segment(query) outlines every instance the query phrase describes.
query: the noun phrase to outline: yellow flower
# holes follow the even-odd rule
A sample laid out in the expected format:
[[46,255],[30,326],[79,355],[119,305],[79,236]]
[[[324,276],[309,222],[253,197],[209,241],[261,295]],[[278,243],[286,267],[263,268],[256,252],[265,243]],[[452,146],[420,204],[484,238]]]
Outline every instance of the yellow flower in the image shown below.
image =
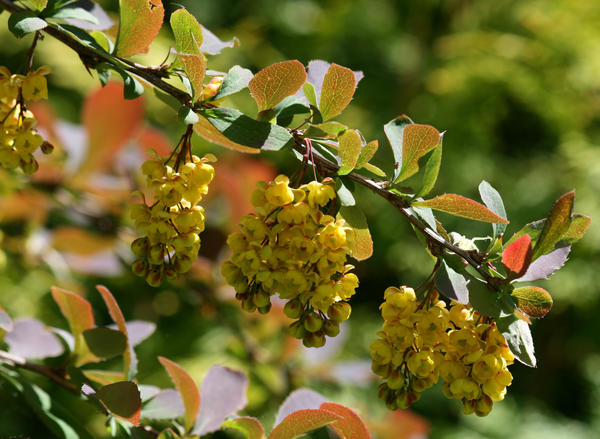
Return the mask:
[[45,70],[39,69],[34,72],[30,72],[23,81],[22,88],[22,94],[23,98],[27,101],[36,101],[48,98],[47,83],[46,79],[43,75],[47,73]]

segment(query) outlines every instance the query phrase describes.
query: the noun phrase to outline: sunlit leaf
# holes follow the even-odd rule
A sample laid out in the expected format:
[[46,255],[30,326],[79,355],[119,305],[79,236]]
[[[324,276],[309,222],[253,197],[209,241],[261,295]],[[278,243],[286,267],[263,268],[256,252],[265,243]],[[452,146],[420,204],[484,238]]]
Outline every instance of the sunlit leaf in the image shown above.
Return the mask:
[[171,14],[170,23],[175,39],[175,48],[178,53],[200,55],[203,42],[203,32],[202,27],[194,16],[184,8],[180,8]]
[[341,164],[337,173],[340,175],[345,175],[351,172],[355,167],[361,152],[362,144],[361,138],[357,131],[353,130],[346,130],[339,138],[339,148],[338,152],[341,160]]
[[511,351],[517,360],[526,365],[532,367],[536,367],[536,361],[534,353],[534,347],[530,329],[528,323],[512,314],[505,317],[501,317],[496,320],[498,327],[505,339]]
[[110,371],[102,370],[94,370],[86,369],[81,371],[86,378],[102,385],[106,385],[121,381],[125,381],[126,379],[125,375],[121,372]]
[[279,424],[275,427],[267,437],[269,439],[294,439],[306,433],[328,425],[335,421],[342,419],[341,415],[321,409],[306,409],[297,411],[289,415]]
[[511,293],[511,295],[516,302],[519,309],[530,317],[539,318],[544,317],[551,309],[553,302],[549,293],[545,290],[539,287],[531,286],[527,286],[525,287],[515,288]]
[[561,196],[555,203],[544,224],[543,228],[533,249],[533,260],[544,254],[548,253],[554,249],[555,245],[569,229],[571,225],[571,218],[573,206],[575,198],[575,192],[572,191]]
[[117,56],[124,57],[128,57],[145,51],[152,42],[158,33],[163,21],[164,11],[162,0],[119,0],[119,10],[120,16],[119,29],[115,47],[115,52]]
[[371,436],[365,424],[359,416],[353,411],[347,407],[340,404],[329,402],[324,402],[320,408],[338,414],[343,418],[334,422],[329,426],[343,439],[370,439]]
[[436,210],[442,211],[456,216],[484,222],[495,223],[509,223],[506,219],[500,217],[481,204],[462,196],[454,194],[444,194],[429,200],[419,201],[413,202],[413,205],[427,207]]
[[355,91],[357,82],[353,71],[345,67],[332,63],[324,77],[320,95],[319,107],[323,120],[326,121],[340,114],[351,101]]
[[296,60],[290,60],[277,63],[267,67],[254,75],[253,79],[249,82],[248,87],[258,106],[258,110],[262,111],[273,108],[286,97],[295,94],[302,86],[306,80],[306,72],[303,64]]
[[141,404],[141,400],[140,393],[136,384],[130,381],[124,381],[102,386],[95,395],[111,413],[128,421],[137,426],[140,420]]
[[318,409],[327,399],[319,393],[310,389],[300,388],[290,393],[281,405],[278,410],[275,421],[275,426],[279,424],[289,415],[299,410],[308,409]]
[[180,366],[167,358],[159,356],[158,359],[166,370],[180,395],[182,399],[185,408],[184,423],[186,431],[189,431],[194,425],[200,406],[200,393],[193,378]]
[[361,209],[356,206],[344,206],[339,209],[338,217],[343,218],[346,222],[352,226],[355,232],[355,239],[352,251],[352,257],[359,261],[367,259],[373,254],[373,243],[366,219]]
[[[502,198],[496,189],[493,188],[488,182],[484,180],[479,184],[479,192],[482,200],[487,207],[494,213],[502,218],[507,219],[507,217]],[[494,238],[506,231],[506,224],[498,223],[492,223]]]
[[244,439],[261,439],[264,437],[265,433],[264,429],[261,423],[255,418],[245,416],[243,417],[238,417],[224,422],[221,427],[224,429],[228,428],[233,429],[241,433],[244,437]]
[[366,166],[373,157],[378,149],[378,140],[374,140],[364,145],[361,151],[355,166],[356,169],[360,169]]
[[46,6],[48,2],[48,0],[26,0],[30,5],[39,11],[42,11]]
[[206,71],[206,64],[202,54],[193,54],[177,53],[177,56],[183,67],[191,84],[193,91],[193,99],[196,100],[202,91],[204,79]]
[[441,135],[437,129],[429,125],[415,124],[405,124],[402,135],[402,160],[400,166],[400,172],[394,181],[396,182],[404,180],[413,175],[419,171],[418,160],[425,155],[439,144],[441,139]]
[[440,136],[440,140],[438,146],[433,149],[426,163],[424,171],[422,187],[421,188],[416,196],[418,198],[426,196],[434,187],[438,177],[442,156],[443,136]]
[[524,235],[505,248],[502,257],[502,263],[509,272],[509,278],[517,278],[523,275],[527,270],[531,262],[532,254],[531,239],[529,235]]
[[589,228],[591,222],[591,218],[585,215],[577,213],[573,213],[571,220],[571,224],[567,230],[561,237],[559,241],[556,245],[556,247],[562,247],[571,245],[580,240]]

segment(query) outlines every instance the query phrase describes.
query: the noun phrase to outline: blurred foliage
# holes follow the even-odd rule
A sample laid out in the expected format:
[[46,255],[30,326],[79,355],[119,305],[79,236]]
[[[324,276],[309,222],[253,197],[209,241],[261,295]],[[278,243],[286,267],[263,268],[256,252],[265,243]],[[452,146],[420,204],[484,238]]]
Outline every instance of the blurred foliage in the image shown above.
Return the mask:
[[[209,60],[210,69],[223,70],[236,63],[255,71],[276,61],[322,59],[365,72],[353,102],[340,120],[361,130],[366,137],[387,144],[381,126],[403,112],[416,121],[445,130],[443,163],[437,188],[475,198],[477,185],[484,177],[500,191],[509,210],[509,235],[531,220],[545,217],[557,196],[573,188],[577,190],[576,211],[600,219],[600,36],[600,10],[594,2],[543,1],[539,0],[480,2],[461,0],[406,2],[387,0],[365,1],[258,0],[251,2],[205,2],[179,0],[164,2],[168,14],[183,5],[223,40],[237,35],[242,45]],[[13,317],[35,316],[56,327],[64,324],[49,297],[49,286],[59,281],[82,293],[101,281],[115,293],[128,319],[145,319],[157,322],[159,330],[139,348],[141,382],[167,386],[169,381],[155,359],[157,354],[176,359],[198,380],[215,361],[246,370],[251,380],[249,413],[270,425],[278,405],[292,388],[305,385],[319,390],[331,399],[371,414],[373,430],[382,438],[408,437],[399,426],[422,422],[411,418],[397,418],[396,434],[385,429],[386,410],[376,397],[376,385],[355,386],[350,380],[328,378],[350,370],[350,362],[368,358],[367,348],[379,325],[378,304],[387,285],[419,284],[433,264],[398,213],[383,201],[362,195],[375,243],[375,256],[357,266],[360,283],[345,345],[319,365],[317,354],[291,355],[282,334],[283,319],[242,315],[235,304],[221,301],[226,295],[209,260],[222,260],[224,236],[233,225],[228,218],[236,203],[220,194],[207,206],[208,230],[203,235],[204,271],[187,287],[176,285],[155,291],[125,272],[111,278],[83,276],[67,278],[34,260],[24,260],[11,250],[0,280],[1,303]],[[542,284],[555,296],[554,310],[533,326],[539,366],[535,371],[516,364],[511,369],[515,377],[506,399],[485,419],[463,417],[458,405],[431,391],[413,408],[430,423],[430,438],[501,438],[511,434],[521,438],[589,438],[600,434],[600,382],[597,376],[600,322],[597,316],[600,306],[600,231],[595,226],[573,250],[567,268]],[[39,45],[35,63],[51,65],[50,102],[59,118],[78,124],[84,96],[97,87],[97,80],[87,75],[76,55],[51,38],[45,38]],[[44,432],[18,400],[0,414],[0,435],[44,436]],[[15,41],[6,28],[7,13],[0,15],[0,63],[16,71],[23,61],[29,39]],[[146,92],[148,120],[174,140],[183,130],[173,111]],[[169,31],[163,28],[148,55],[137,57],[141,63],[160,64],[172,45]],[[35,226],[3,221],[5,242]],[[232,154],[194,138],[198,151],[217,151],[222,162],[231,164]],[[278,153],[266,155],[279,170],[293,170],[294,162]],[[389,172],[392,161],[390,149],[382,147],[374,163]],[[56,205],[50,212],[49,225],[77,223],[78,218],[62,218]],[[240,109],[256,111],[247,92],[233,98]],[[442,216],[450,230],[467,230],[464,221]],[[0,402],[14,401],[9,389],[0,385]],[[487,226],[467,224],[471,230],[488,234]],[[115,12],[115,1],[100,1],[107,10]],[[102,432],[102,423],[95,419],[89,429]],[[117,219],[105,215],[103,224]],[[56,396],[67,405],[66,394]],[[0,191],[8,190],[3,178]],[[98,296],[88,298],[97,305]]]

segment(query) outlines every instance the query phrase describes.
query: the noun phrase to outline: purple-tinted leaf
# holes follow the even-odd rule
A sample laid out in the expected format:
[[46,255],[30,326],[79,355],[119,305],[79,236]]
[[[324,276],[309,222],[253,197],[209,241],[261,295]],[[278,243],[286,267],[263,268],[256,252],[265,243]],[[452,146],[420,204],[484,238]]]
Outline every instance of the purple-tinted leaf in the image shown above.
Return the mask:
[[501,317],[496,320],[498,327],[505,339],[511,351],[517,360],[530,367],[536,367],[536,361],[534,353],[534,347],[530,329],[528,323],[513,314],[505,317]]
[[166,370],[180,395],[184,405],[184,424],[186,431],[190,430],[193,426],[200,407],[201,396],[196,384],[192,377],[180,366],[167,358],[159,356],[158,358],[160,362]]
[[334,376],[338,382],[350,384],[357,386],[365,386],[371,383],[375,376],[371,369],[371,361],[365,360],[355,360],[351,361],[337,361],[332,367],[332,376]]
[[[320,99],[322,86],[324,78],[331,65],[332,64],[322,60],[313,60],[308,63],[307,70],[307,81],[313,85],[317,107],[320,103]],[[365,75],[361,71],[353,71],[355,81],[356,85]],[[304,94],[301,89],[298,93],[299,97],[301,93],[304,98]]]
[[539,280],[548,278],[551,275],[557,270],[561,268],[567,260],[571,247],[565,247],[559,248],[545,255],[541,256],[532,263],[527,270],[524,275],[515,280],[521,282]]
[[64,350],[63,346],[57,338],[51,331],[51,329],[47,327],[41,322],[35,319],[26,318],[16,320],[12,331],[6,334],[5,340],[9,347],[9,353],[21,357],[29,359],[38,359],[57,356],[62,354]]
[[279,425],[288,415],[299,410],[308,409],[318,409],[327,399],[322,395],[310,389],[301,388],[296,390],[289,394],[289,395],[279,408],[275,422],[275,426]]
[[[136,346],[147,338],[154,333],[156,327],[156,323],[146,321],[138,320],[127,321],[126,324],[129,341],[132,346]],[[118,329],[117,324],[112,324],[107,327],[113,329]]]
[[167,389],[162,390],[147,403],[143,406],[141,413],[142,418],[157,420],[172,419],[183,417],[185,413],[185,409],[179,392],[174,389]]
[[202,26],[203,41],[200,50],[205,54],[214,55],[218,54],[225,48],[231,48],[236,47],[239,43],[238,39],[234,37],[234,38],[230,40],[225,42],[219,39],[216,35],[206,28],[207,27]]
[[99,4],[90,0],[79,0],[69,5],[68,8],[63,8],[60,10],[75,8],[80,8],[86,11],[94,17],[97,21],[95,24],[87,20],[83,20],[75,18],[66,18],[65,21],[70,24],[77,27],[88,30],[93,30],[102,31],[111,28],[114,24],[114,22]]
[[450,299],[455,300],[460,303],[465,304],[469,303],[469,294],[466,278],[454,270],[443,260],[440,267],[436,272],[435,277],[436,285],[441,294]]
[[162,391],[159,387],[151,385],[145,385],[142,384],[138,385],[142,402],[145,402],[154,397],[159,393]]
[[203,435],[218,430],[226,417],[231,415],[243,408],[247,403],[247,398],[246,394],[248,383],[246,375],[241,372],[233,370],[223,366],[215,365],[207,373],[202,383],[201,390],[201,400],[203,401],[195,423],[193,433]]

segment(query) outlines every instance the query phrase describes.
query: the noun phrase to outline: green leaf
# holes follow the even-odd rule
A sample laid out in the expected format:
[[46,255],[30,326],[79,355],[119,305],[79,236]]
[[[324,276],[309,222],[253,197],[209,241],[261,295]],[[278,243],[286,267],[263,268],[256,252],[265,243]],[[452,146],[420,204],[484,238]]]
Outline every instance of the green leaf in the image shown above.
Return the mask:
[[22,11],[11,14],[8,20],[8,28],[16,37],[20,38],[29,33],[44,29],[48,25],[47,22],[40,18],[31,11]]
[[365,145],[361,150],[360,154],[355,165],[355,169],[359,169],[364,168],[373,157],[378,149],[378,140],[373,140]]
[[[352,206],[356,205],[356,202],[352,192],[345,184],[343,178],[335,178],[337,198],[339,201],[341,206]],[[353,186],[350,182],[351,186]]]
[[26,0],[33,8],[39,11],[42,11],[46,6],[48,2],[48,0]]
[[513,314],[505,317],[501,317],[496,320],[498,327],[505,339],[511,351],[517,360],[530,367],[536,367],[536,361],[534,353],[534,347],[530,329],[528,323]]
[[362,168],[380,177],[386,177],[386,176],[385,172],[376,166],[369,163],[366,163]]
[[569,229],[571,225],[572,210],[575,198],[575,192],[573,191],[562,195],[555,203],[548,217],[545,222],[539,237],[533,249],[532,261],[536,259],[540,256],[553,250],[556,244]]
[[170,23],[175,39],[175,50],[179,53],[200,55],[203,41],[203,34],[202,27],[193,15],[188,12],[184,7],[175,11],[171,16]]
[[159,356],[158,358],[160,362],[166,370],[180,395],[184,404],[185,410],[184,423],[186,431],[189,431],[194,425],[200,406],[200,393],[196,384],[192,377],[179,365],[164,357]]
[[128,57],[144,51],[148,48],[158,33],[162,25],[164,14],[164,10],[162,0],[119,0],[119,12],[120,18],[118,34],[115,46],[115,52],[118,57]]
[[419,168],[418,163],[419,159],[425,155],[439,144],[441,139],[441,135],[437,129],[430,125],[414,124],[409,124],[404,127],[402,138],[402,159],[400,173],[393,182],[398,182],[404,180],[418,172]]
[[303,64],[296,60],[290,60],[274,64],[256,73],[248,85],[251,94],[258,106],[258,112],[273,108],[286,97],[293,95],[301,88],[306,81],[306,71]]
[[141,408],[141,398],[139,390],[136,384],[130,381],[122,381],[115,383],[106,385],[99,389],[95,396],[101,401],[108,411],[136,425],[139,423]]
[[287,416],[282,422],[275,427],[267,437],[267,439],[293,439],[309,432],[325,426],[343,418],[338,414],[321,409],[305,409],[296,411]]
[[403,151],[403,137],[406,126],[414,123],[407,115],[402,115],[384,124],[384,131],[391,146],[395,162],[394,165],[394,176],[393,181],[396,181],[401,171]]
[[356,79],[353,71],[345,67],[332,63],[324,76],[321,90],[319,106],[318,107],[324,122],[340,114],[351,101],[356,88]]
[[97,327],[83,331],[83,336],[90,351],[99,358],[107,359],[120,355],[127,349],[127,338],[122,332],[104,327]]
[[239,431],[243,435],[245,439],[261,439],[264,437],[265,433],[264,429],[262,425],[256,418],[244,416],[245,417],[239,417],[226,421],[222,425],[222,429],[233,429]]
[[439,145],[433,149],[426,163],[424,171],[422,187],[416,196],[418,198],[426,196],[434,187],[438,177],[442,157],[443,135],[441,135],[440,138]]
[[345,175],[351,172],[355,167],[361,151],[362,145],[362,141],[360,136],[356,130],[346,130],[339,138],[339,155],[341,160],[341,164],[338,170],[338,175]]
[[215,96],[211,100],[217,100],[238,92],[247,87],[253,76],[252,72],[248,69],[243,68],[238,65],[236,65],[230,68]]
[[469,303],[469,292],[467,286],[467,282],[464,276],[460,274],[450,267],[446,261],[443,260],[435,275],[436,286],[441,294],[448,298],[463,304]]
[[111,74],[111,69],[107,68],[104,68],[97,64],[96,68],[96,72],[103,88],[106,85],[110,79],[112,72]]
[[126,71],[120,68],[110,64],[104,64],[108,67],[116,72],[122,77],[124,86],[123,93],[125,99],[132,100],[137,98],[144,93],[144,87],[135,77],[131,75]]
[[295,115],[302,114],[306,114],[310,112],[310,109],[302,100],[295,96],[288,96],[281,101],[278,105],[274,107],[273,111],[275,112],[277,120],[277,124],[281,126],[289,126],[292,122]]
[[302,85],[302,89],[307,100],[311,106],[316,107],[317,107],[317,100],[316,96],[315,89],[312,83],[306,82]]
[[78,7],[71,7],[67,8],[61,8],[54,13],[49,17],[56,19],[77,19],[97,24],[99,23],[98,19],[95,16],[85,9]]
[[187,106],[181,106],[179,110],[178,111],[178,115],[180,119],[181,120],[186,124],[194,124],[198,122],[199,120],[199,116],[195,113],[191,107]]
[[230,141],[240,145],[252,148],[260,148],[264,150],[278,150],[287,145],[293,143],[293,138],[289,132],[284,128],[277,125],[264,122],[257,121],[234,109],[220,108],[215,108],[202,111],[201,115],[206,118],[214,128]]
[[553,303],[551,296],[547,291],[539,287],[531,286],[527,286],[525,287],[515,288],[511,293],[511,295],[515,300],[519,309],[530,317],[537,318],[543,318],[550,310]]
[[335,121],[326,122],[317,124],[310,124],[306,132],[305,131],[305,136],[311,138],[315,137],[320,138],[336,138],[349,128],[345,125]]
[[330,426],[338,435],[340,438],[353,439],[371,439],[371,436],[365,424],[359,416],[353,411],[347,407],[336,403],[326,402],[321,404],[320,408],[337,414],[343,418],[334,422]]
[[[487,207],[494,213],[502,218],[507,219],[507,217],[502,198],[496,189],[493,188],[488,182],[484,180],[479,184],[479,192],[482,200]],[[495,238],[506,231],[506,224],[493,223],[492,225],[493,229],[493,237]]]
[[367,259],[373,254],[373,243],[365,216],[361,209],[356,206],[342,206],[339,211],[337,217],[342,218],[355,229],[355,241],[352,250],[352,257],[357,260],[360,261]]
[[488,317],[495,318],[499,318],[502,312],[505,312],[506,305],[504,303],[498,296],[497,292],[489,288],[488,283],[480,281],[476,279],[471,279],[468,285],[469,295],[469,303],[475,310]]
[[571,224],[565,233],[561,236],[560,241],[556,244],[555,248],[564,247],[571,245],[575,243],[581,239],[588,229],[591,223],[591,218],[585,215],[577,213],[573,213],[571,220]]
[[500,217],[481,204],[462,196],[454,194],[444,194],[429,200],[417,201],[412,203],[413,205],[427,207],[448,213],[455,216],[466,218],[478,221],[493,223],[509,223],[506,219]]

